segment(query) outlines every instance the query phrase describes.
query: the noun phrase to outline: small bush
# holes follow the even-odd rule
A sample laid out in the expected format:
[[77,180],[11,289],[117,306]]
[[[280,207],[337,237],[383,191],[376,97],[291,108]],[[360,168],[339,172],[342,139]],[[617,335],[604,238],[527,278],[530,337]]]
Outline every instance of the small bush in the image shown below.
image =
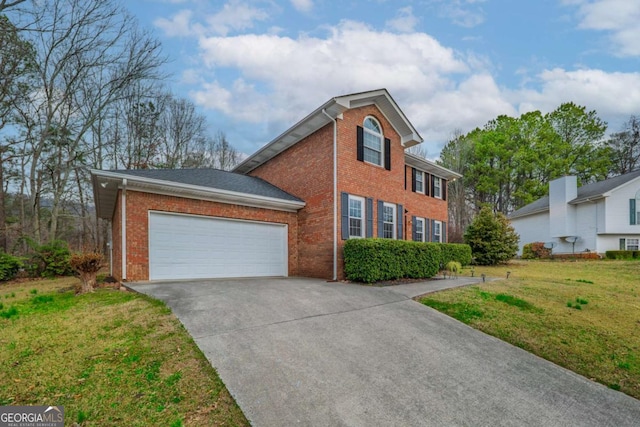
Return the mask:
[[465,266],[470,264],[472,260],[472,253],[471,248],[468,244],[446,243],[438,243],[442,254],[442,265],[447,265],[451,261],[456,261]]
[[79,293],[83,293],[92,292],[96,283],[97,274],[103,264],[102,254],[94,252],[90,252],[88,253],[77,253],[72,255],[70,259],[70,265],[79,275],[82,282],[82,287],[79,291]]
[[20,269],[24,267],[22,259],[0,251],[0,281],[5,281],[13,279],[17,274]]
[[69,276],[74,273],[69,262],[71,254],[66,242],[59,240],[55,240],[50,243],[39,245],[32,241],[28,242],[33,251],[28,267],[30,271],[31,275],[51,278],[61,276]]
[[604,252],[607,259],[622,260],[628,260],[638,258],[640,251],[622,250],[612,250]]
[[523,245],[522,259],[543,259],[551,257],[551,249],[545,247],[543,242],[534,242]]
[[441,252],[439,244],[385,239],[350,239],[345,242],[344,251],[344,268],[347,279],[366,283],[403,278],[429,278],[435,276],[438,272],[441,260]]
[[510,223],[506,216],[501,213],[494,213],[490,207],[485,205],[467,228],[464,235],[465,243],[469,244],[471,248],[475,263],[479,265],[494,265],[507,262],[517,254],[519,237]]

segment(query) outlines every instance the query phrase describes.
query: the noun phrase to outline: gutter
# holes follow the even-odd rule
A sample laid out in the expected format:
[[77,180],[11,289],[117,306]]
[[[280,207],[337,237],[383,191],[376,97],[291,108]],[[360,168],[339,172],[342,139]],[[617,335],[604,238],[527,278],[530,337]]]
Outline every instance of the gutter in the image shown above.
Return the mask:
[[337,281],[337,262],[338,258],[337,227],[337,119],[331,117],[323,107],[322,113],[328,117],[333,123],[333,277],[332,281]]
[[92,170],[91,173],[97,178],[102,178],[113,179],[124,182],[123,184],[133,190],[163,194],[177,195],[183,197],[190,195],[199,199],[206,198],[206,199],[224,203],[228,203],[293,212],[297,211],[307,204],[303,201],[290,200],[233,191],[180,183],[113,172],[97,170]]
[[125,281],[127,277],[127,258],[126,237],[127,233],[126,212],[126,199],[127,179],[123,178],[122,182],[121,201],[121,231],[122,229],[121,238],[121,253],[122,271],[122,275],[121,280]]

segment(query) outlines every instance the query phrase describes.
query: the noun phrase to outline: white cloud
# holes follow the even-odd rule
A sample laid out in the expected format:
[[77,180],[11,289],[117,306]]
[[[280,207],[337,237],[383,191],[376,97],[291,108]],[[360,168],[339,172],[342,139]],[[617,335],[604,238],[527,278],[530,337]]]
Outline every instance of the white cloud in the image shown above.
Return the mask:
[[386,27],[392,30],[399,32],[404,32],[406,33],[413,32],[415,28],[419,21],[417,17],[414,16],[413,11],[411,6],[410,6],[399,9],[397,14],[395,18],[391,19],[386,22]]
[[439,10],[440,15],[451,20],[455,24],[464,27],[469,28],[477,26],[483,23],[485,19],[485,15],[483,10],[479,5],[485,2],[485,0],[431,0],[432,3],[440,4]]
[[163,18],[159,18],[154,21],[154,25],[163,30],[168,37],[181,37],[188,36],[192,34],[190,23],[192,11],[188,10],[181,10],[169,19]]
[[313,7],[313,1],[311,0],[290,0],[295,9],[301,12],[310,12]]
[[206,21],[208,25],[207,29],[216,34],[224,36],[235,30],[245,30],[253,27],[255,21],[265,21],[269,16],[265,11],[243,3],[239,0],[231,0],[223,6],[221,10],[217,13],[206,17]]
[[608,120],[613,121],[619,120],[621,117],[636,114],[640,111],[640,73],[607,72],[596,69],[589,69],[572,71],[556,68],[557,69],[546,70],[537,76],[541,86],[540,90],[524,90],[513,92],[512,97],[514,104],[519,104],[520,111],[524,112],[538,109],[544,112],[552,111],[562,103],[571,101],[584,106],[591,110],[596,110],[598,114]]
[[616,53],[622,56],[640,56],[640,3],[636,0],[597,0],[593,1],[579,0],[563,0],[563,4],[578,6],[578,14],[581,20],[578,28],[592,30],[605,31],[610,33],[610,39],[615,47]]
[[427,148],[429,152],[434,152],[433,140],[437,141],[438,149],[449,137],[453,129],[460,128],[466,131],[483,123],[499,114],[515,114],[515,110],[502,94],[491,76],[485,72],[472,73],[474,67],[482,65],[475,57],[462,58],[454,51],[441,45],[437,40],[424,33],[399,34],[387,32],[378,32],[363,24],[350,21],[345,21],[330,29],[327,38],[303,36],[292,38],[268,34],[202,38],[200,42],[204,63],[218,74],[224,71],[234,71],[238,77],[229,86],[219,82],[209,83],[191,94],[198,104],[221,112],[235,120],[264,125],[273,131],[271,138],[333,96],[385,87],[390,91],[408,117],[431,146]]

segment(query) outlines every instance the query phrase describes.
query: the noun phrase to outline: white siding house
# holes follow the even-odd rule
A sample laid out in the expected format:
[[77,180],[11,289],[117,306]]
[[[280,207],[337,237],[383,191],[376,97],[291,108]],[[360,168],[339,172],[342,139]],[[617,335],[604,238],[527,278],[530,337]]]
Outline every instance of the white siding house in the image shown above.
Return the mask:
[[577,177],[567,176],[551,181],[549,185],[549,196],[544,197],[516,211],[509,217],[513,226],[520,237],[519,254],[522,254],[522,248],[525,244],[535,242],[554,243],[553,253],[565,253],[589,251],[603,253],[609,250],[638,250],[640,243],[640,169],[627,174],[577,188]]

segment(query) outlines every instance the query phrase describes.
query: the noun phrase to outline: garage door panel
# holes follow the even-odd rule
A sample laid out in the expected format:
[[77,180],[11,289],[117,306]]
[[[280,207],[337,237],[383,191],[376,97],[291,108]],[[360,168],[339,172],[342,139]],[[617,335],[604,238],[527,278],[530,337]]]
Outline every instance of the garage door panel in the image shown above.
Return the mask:
[[149,272],[150,280],[200,278],[276,276],[287,275],[287,230],[285,225],[231,220],[217,218],[149,212]]

